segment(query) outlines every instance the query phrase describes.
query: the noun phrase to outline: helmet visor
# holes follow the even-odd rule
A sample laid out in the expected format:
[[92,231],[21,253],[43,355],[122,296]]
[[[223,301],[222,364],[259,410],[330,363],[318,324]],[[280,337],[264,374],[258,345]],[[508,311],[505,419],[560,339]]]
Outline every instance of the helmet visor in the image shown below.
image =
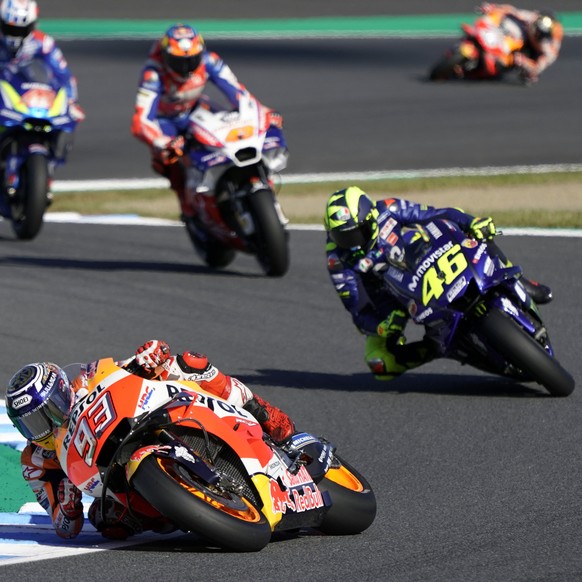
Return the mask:
[[370,246],[372,235],[372,225],[368,222],[365,223],[346,228],[338,229],[332,229],[330,232],[330,237],[339,247],[344,249],[363,248]]
[[179,56],[166,53],[164,56],[164,60],[167,67],[181,77],[186,77],[191,73],[197,69],[201,62],[202,58],[202,52],[195,55],[187,56]]
[[72,400],[72,396],[68,380],[63,372],[61,371],[50,396],[39,406],[23,415],[17,415],[11,407],[7,407],[7,412],[12,422],[17,429],[26,439],[34,441],[41,440],[50,434],[55,426],[61,426],[65,421],[68,416],[71,409]]
[[28,36],[32,31],[34,29],[35,23],[31,23],[25,26],[12,25],[5,22],[1,22],[0,25],[2,33],[5,37],[9,37],[24,38]]

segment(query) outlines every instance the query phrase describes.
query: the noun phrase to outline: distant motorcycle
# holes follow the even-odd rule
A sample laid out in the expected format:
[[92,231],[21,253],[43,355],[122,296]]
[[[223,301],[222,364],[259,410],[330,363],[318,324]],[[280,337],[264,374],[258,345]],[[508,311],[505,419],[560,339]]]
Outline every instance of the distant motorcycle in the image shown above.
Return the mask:
[[554,396],[568,396],[574,389],[575,381],[556,359],[547,328],[536,305],[520,282],[522,270],[519,266],[506,266],[487,244],[470,238],[455,224],[447,220],[434,220],[425,225],[395,226],[391,236],[395,243],[386,255],[386,261],[380,275],[390,294],[398,298],[415,323],[425,326],[427,337],[432,341],[439,356],[456,360],[487,372],[526,382],[535,382],[543,386]]
[[272,111],[264,107],[250,95],[243,95],[237,111],[224,111],[205,97],[190,115],[183,159],[187,178],[187,194],[197,214],[196,219],[186,219],[187,230],[197,252],[208,266],[215,268],[227,266],[234,258],[237,251],[255,255],[266,275],[275,277],[285,275],[289,266],[288,233],[286,229],[287,220],[282,211],[273,187],[272,176],[286,167],[288,152],[281,127],[271,121],[275,118]]
[[65,88],[58,85],[50,70],[42,60],[34,59],[19,66],[9,66],[0,71],[0,167],[0,215],[9,220],[17,237],[24,240],[35,238],[41,229],[50,191],[50,182],[56,167],[65,162],[67,154],[72,144],[72,138],[77,122],[71,115]]
[[476,19],[472,25],[464,23],[461,27],[464,35],[454,46],[447,50],[443,58],[432,67],[429,74],[429,80],[470,79],[497,79],[512,70],[514,62],[514,54],[522,49],[524,45],[523,33],[514,20],[504,17],[499,11],[493,11]]

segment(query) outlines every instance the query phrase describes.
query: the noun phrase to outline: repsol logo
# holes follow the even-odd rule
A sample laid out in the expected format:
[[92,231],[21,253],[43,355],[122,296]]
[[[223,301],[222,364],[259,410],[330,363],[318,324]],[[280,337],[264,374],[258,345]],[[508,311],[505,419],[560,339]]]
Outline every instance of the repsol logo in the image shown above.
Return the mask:
[[411,291],[415,291],[418,284],[422,277],[432,266],[436,260],[446,252],[451,249],[453,245],[453,241],[449,241],[448,243],[434,251],[428,256],[423,261],[418,267],[407,288]]
[[69,425],[67,433],[67,437],[70,438],[74,432],[76,424],[80,415],[92,404],[105,388],[104,386],[99,385],[76,405],[71,414],[69,421]]

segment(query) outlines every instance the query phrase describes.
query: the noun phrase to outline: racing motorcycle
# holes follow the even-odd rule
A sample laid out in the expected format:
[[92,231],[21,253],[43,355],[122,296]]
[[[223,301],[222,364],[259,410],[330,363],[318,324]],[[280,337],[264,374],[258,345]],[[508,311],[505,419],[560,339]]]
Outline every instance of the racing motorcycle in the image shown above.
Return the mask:
[[275,121],[277,114],[263,106],[248,93],[241,97],[238,111],[225,111],[207,97],[202,98],[191,114],[186,134],[183,160],[186,170],[186,190],[191,203],[197,214],[196,219],[186,219],[187,231],[196,250],[206,264],[214,268],[224,267],[231,263],[237,251],[255,255],[266,275],[276,277],[285,275],[289,266],[289,258],[287,222],[274,191],[272,176],[286,167],[288,152],[282,130]]
[[[376,515],[375,496],[366,479],[339,456],[331,442],[305,433],[297,433],[283,445],[277,445],[262,430],[258,422],[249,412],[206,392],[196,382],[148,380],[138,376],[134,361],[122,369],[109,357],[90,364],[87,394],[77,399],[67,422],[57,430],[55,438],[58,457],[67,475],[83,493],[101,500],[100,508],[107,507],[106,499],[114,499],[128,508],[130,516],[139,523],[157,523],[156,531],[176,531],[193,532],[211,544],[234,551],[259,551],[269,542],[273,532],[313,528],[332,535],[358,534],[370,526]],[[70,378],[76,376],[81,367],[76,364],[64,368]]]
[[64,163],[72,144],[72,135],[78,122],[70,114],[66,89],[57,83],[46,64],[41,59],[33,59],[20,65],[8,66],[0,71],[0,158],[0,216],[10,220],[13,230],[18,238],[23,240],[35,238],[41,229],[46,208],[49,203],[50,184],[55,168]]
[[523,33],[514,20],[507,18],[497,10],[481,16],[472,24],[463,23],[461,27],[463,31],[463,36],[453,47],[449,48],[442,59],[433,66],[429,74],[429,80],[446,80],[459,78],[472,79],[498,79],[513,68],[515,52],[522,50],[524,43]]
[[415,323],[425,326],[426,336],[432,343],[439,357],[450,358],[484,371],[524,382],[535,382],[542,386],[553,396],[568,396],[574,389],[575,381],[556,359],[548,331],[537,306],[520,281],[522,270],[519,266],[507,266],[492,245],[469,238],[455,223],[447,220],[434,220],[424,226],[419,224],[398,227],[394,224],[390,238],[394,243],[385,254],[386,262],[381,264],[379,271],[384,285],[405,307]]

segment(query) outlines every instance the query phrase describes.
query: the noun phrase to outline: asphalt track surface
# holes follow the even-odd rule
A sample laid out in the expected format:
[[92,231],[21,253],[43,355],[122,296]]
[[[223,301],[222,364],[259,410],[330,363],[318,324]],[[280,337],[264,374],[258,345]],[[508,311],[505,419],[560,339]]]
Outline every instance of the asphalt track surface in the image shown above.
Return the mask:
[[[551,399],[533,385],[514,384],[447,361],[434,362],[391,383],[378,383],[369,376],[362,361],[363,338],[355,332],[324,271],[323,232],[291,231],[292,267],[284,279],[264,279],[252,257],[239,256],[231,268],[219,274],[207,271],[194,257],[185,233],[178,227],[72,225],[48,223],[37,240],[24,244],[13,241],[6,224],[0,224],[0,265],[3,342],[0,367],[3,385],[15,368],[40,358],[61,362],[89,360],[96,355],[123,357],[148,337],[164,337],[175,350],[204,350],[219,367],[237,376],[294,417],[299,427],[334,439],[341,453],[368,477],[378,497],[378,516],[372,527],[361,535],[339,539],[310,533],[298,537],[278,536],[258,555],[235,555],[206,548],[194,535],[121,550],[1,567],[0,578],[26,580],[240,580],[383,580],[406,581],[576,580],[581,575],[582,469],[580,458],[582,391],[564,399]],[[531,274],[553,284],[556,300],[542,309],[560,361],[579,380],[582,376],[577,323],[581,319],[579,273],[570,269],[582,252],[582,239],[504,237],[499,244]]]
[[[425,81],[429,69],[453,41],[449,39],[412,40],[378,39],[247,41],[216,40],[208,45],[222,56],[245,85],[266,104],[283,112],[290,154],[287,173],[400,170],[434,168],[529,165],[580,162],[582,76],[575,74],[582,51],[582,37],[566,38],[558,62],[543,74],[537,86],[523,87],[512,78],[499,82],[434,84]],[[88,118],[80,125],[68,164],[57,170],[56,179],[149,178],[156,176],[150,168],[147,148],[130,135],[130,125],[139,74],[151,41],[92,40],[61,43],[79,83],[80,97]]]
[[[14,240],[7,223],[0,223],[0,268],[3,342],[0,358],[0,380],[4,386],[12,371],[32,360],[80,361],[99,355],[125,356],[145,339],[163,336],[175,350],[204,350],[220,368],[243,379],[259,393],[287,410],[301,428],[332,438],[343,455],[367,476],[377,495],[379,509],[375,524],[360,536],[337,538],[316,535],[278,536],[258,555],[238,555],[207,548],[192,535],[122,550],[2,567],[0,579],[39,580],[258,580],[463,581],[581,580],[581,404],[580,391],[565,399],[551,399],[533,385],[518,385],[445,361],[434,362],[389,384],[373,381],[362,364],[362,341],[339,302],[325,272],[322,232],[291,232],[292,267],[283,279],[264,279],[252,257],[239,256],[228,271],[210,273],[194,256],[185,233],[177,227],[109,226],[46,223],[37,240],[22,244]],[[285,112],[292,154],[293,172],[438,167],[451,157],[450,166],[579,161],[579,76],[569,75],[580,46],[574,38],[565,44],[563,57],[537,86],[526,89],[509,84],[426,86],[421,79],[428,57],[447,44],[442,41],[384,41],[393,54],[388,67],[382,51],[366,48],[328,49],[313,40],[303,52],[292,42],[293,55],[235,43],[221,43],[217,47],[255,94]],[[64,47],[79,78],[89,116],[67,169],[74,178],[143,176],[145,152],[124,133],[135,88],[126,70],[139,70],[145,44],[128,43],[129,50],[101,70],[98,61],[109,53],[109,42],[87,48],[72,42]],[[542,309],[560,362],[579,380],[582,376],[577,323],[581,318],[579,264],[582,239],[509,237],[499,240],[504,250],[532,276],[552,284],[556,300]],[[350,120],[344,108],[364,100],[363,112],[375,114],[361,134],[342,130]],[[279,65],[294,60],[308,77],[293,96]],[[302,134],[330,114],[335,121],[333,139],[319,141],[318,132]],[[420,140],[404,139],[431,118],[424,109],[443,113],[448,123],[434,121]],[[547,148],[539,147],[530,128],[546,127],[547,117],[557,123],[545,138]],[[251,56],[262,63],[270,57],[269,76],[253,69]],[[498,150],[507,142],[520,145],[508,160]],[[109,101],[112,87],[120,92],[119,108]],[[371,71],[385,70],[391,81],[374,79]],[[391,118],[392,129],[379,132],[380,120]],[[499,106],[509,101],[515,107],[511,114]],[[421,143],[428,139],[441,145],[429,148]],[[385,145],[390,155],[374,152]],[[353,160],[362,148],[367,154]]]

